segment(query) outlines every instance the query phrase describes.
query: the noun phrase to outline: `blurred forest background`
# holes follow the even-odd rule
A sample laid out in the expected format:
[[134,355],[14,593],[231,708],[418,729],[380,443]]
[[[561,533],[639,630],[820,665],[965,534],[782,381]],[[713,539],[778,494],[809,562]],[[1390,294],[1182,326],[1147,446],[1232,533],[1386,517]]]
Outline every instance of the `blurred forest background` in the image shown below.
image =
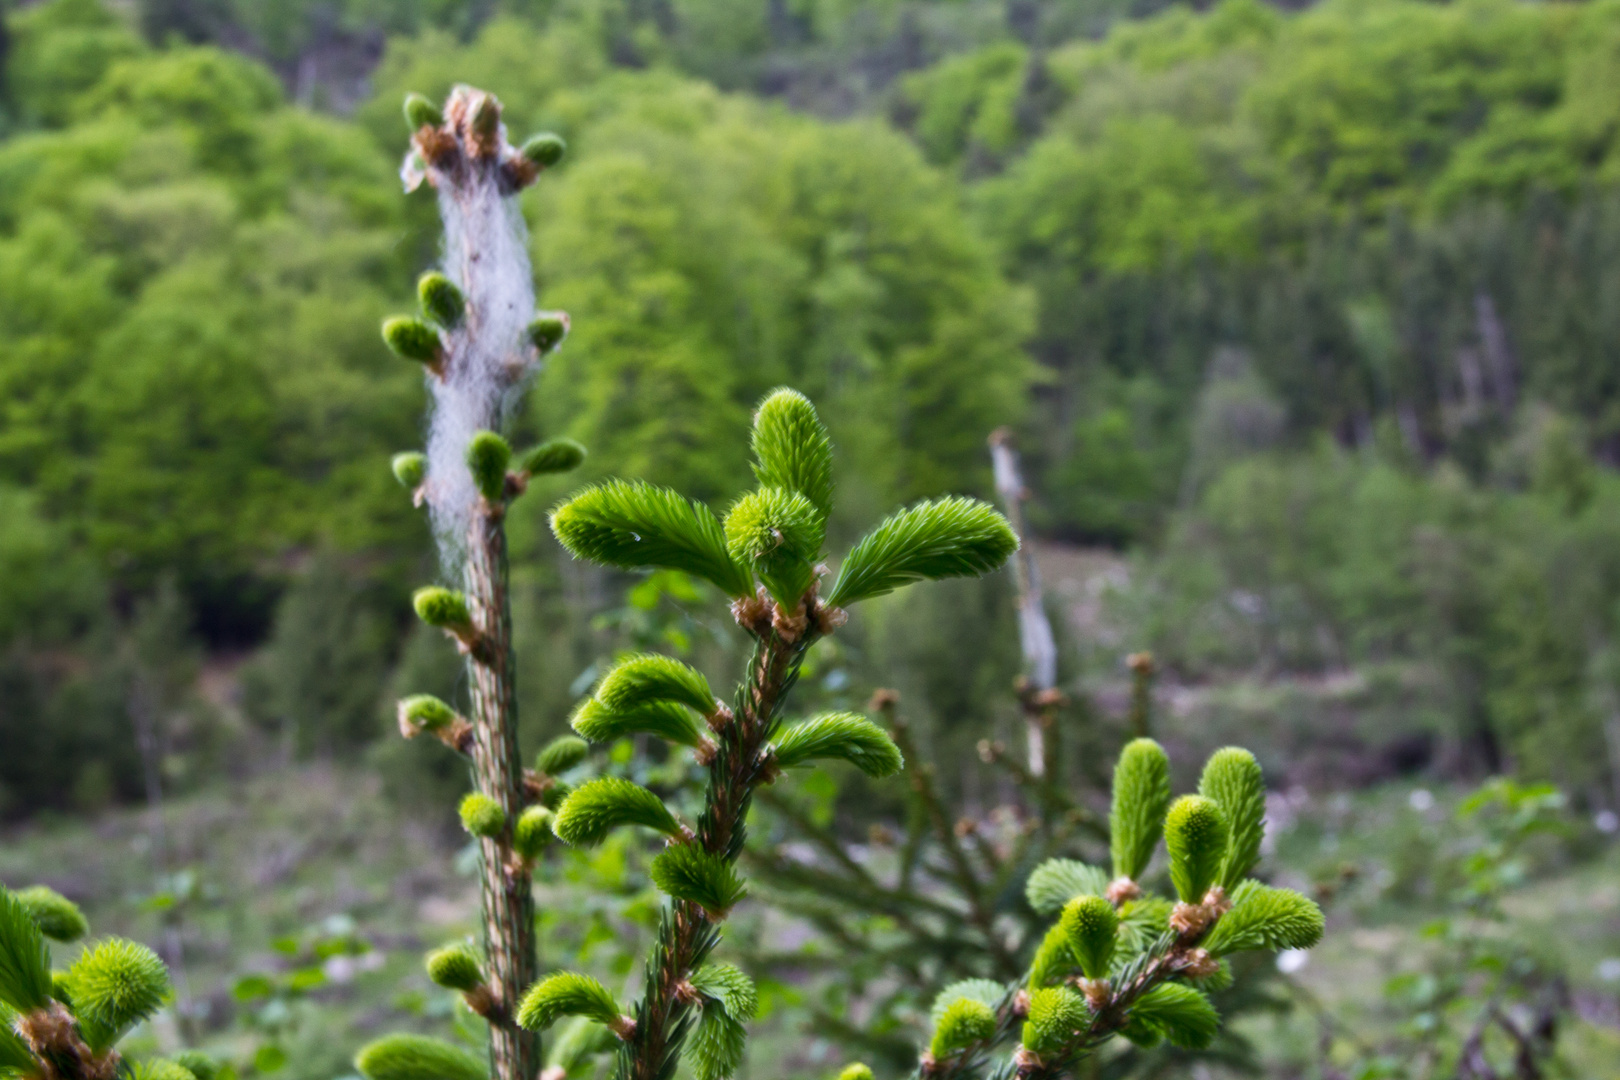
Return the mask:
[[[1441,855],[1508,848],[1465,832],[1450,809],[1489,776],[1558,785],[1561,829],[1496,883],[1526,890],[1504,918],[1557,954],[1589,1077],[1620,1061],[1620,727],[1620,3],[1383,0],[1185,5],[1127,0],[0,0],[0,819],[0,879],[46,880],[86,903],[102,928],[131,927],[192,957],[177,1039],[236,1039],[247,1071],[315,1080],[340,1075],[360,1038],[402,1010],[441,1020],[448,1007],[414,971],[409,944],[467,920],[470,880],[454,874],[456,770],[430,750],[389,737],[398,693],[456,690],[455,652],[410,619],[408,590],[438,572],[427,531],[387,472],[388,455],[420,441],[422,376],[390,356],[376,333],[434,258],[439,223],[430,197],[400,194],[401,96],[471,81],[501,96],[515,135],[555,129],[571,151],[524,200],[543,305],[569,310],[575,328],[516,421],[524,434],[572,435],[591,449],[585,476],[640,475],[723,503],[747,483],[742,432],[760,394],[786,382],[817,401],[837,444],[843,540],[894,502],[953,490],[991,496],[987,435],[1010,426],[1025,458],[1034,538],[1059,634],[1073,769],[1095,779],[1126,734],[1127,653],[1151,649],[1159,668],[1154,727],[1182,766],[1229,740],[1255,748],[1276,790],[1274,871],[1335,900],[1325,954],[1259,1012],[1242,1067],[1291,1076],[1407,1076],[1381,1052],[1444,987],[1395,978],[1403,950],[1471,871]],[[854,705],[892,685],[934,760],[951,804],[982,815],[1015,796],[977,771],[976,743],[1020,738],[1012,583],[1005,576],[888,602],[812,662],[815,694]],[[524,739],[543,742],[615,650],[651,647],[734,661],[723,610],[682,578],[619,578],[571,564],[550,539],[543,513],[576,477],[520,502],[513,515]],[[834,1023],[852,1003],[789,975],[767,986],[763,1076],[826,1074],[854,1037]],[[1364,1072],[1327,1071],[1335,991],[1365,999]],[[613,950],[614,922],[575,894],[546,916],[571,948]],[[852,802],[812,791],[845,836],[904,813],[899,785]],[[571,881],[638,889],[633,852],[571,862]]]

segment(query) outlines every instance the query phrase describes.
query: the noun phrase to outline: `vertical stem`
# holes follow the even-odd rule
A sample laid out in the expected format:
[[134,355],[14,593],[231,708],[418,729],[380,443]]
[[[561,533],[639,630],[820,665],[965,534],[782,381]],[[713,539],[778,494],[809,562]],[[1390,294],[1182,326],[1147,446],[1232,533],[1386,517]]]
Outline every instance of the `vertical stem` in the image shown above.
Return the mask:
[[[812,630],[789,642],[769,628],[762,633],[750,663],[747,680],[739,690],[732,721],[719,732],[719,749],[712,763],[696,840],[708,851],[734,862],[742,851],[744,823],[754,788],[764,781],[761,752],[774,730],[784,696],[796,679],[799,666],[817,635]],[[637,1011],[635,1032],[625,1047],[618,1075],[625,1080],[663,1080],[673,1072],[674,1059],[690,1006],[678,995],[681,984],[700,965],[719,938],[719,929],[696,904],[677,900],[663,921],[649,962],[645,996]]]
[[539,1037],[517,1026],[512,1017],[520,996],[538,977],[531,878],[527,872],[514,872],[508,861],[514,824],[524,808],[521,759],[519,755],[505,529],[501,508],[483,504],[475,516],[470,531],[465,572],[465,593],[481,645],[468,656],[474,731],[472,769],[477,790],[499,801],[506,813],[506,829],[500,837],[480,839],[483,930],[488,985],[496,1004],[490,1016],[490,1053],[492,1076],[498,1080],[531,1080],[539,1070]]
[[1007,518],[1020,542],[1020,549],[1012,558],[1015,574],[1021,646],[1024,660],[1026,681],[1021,690],[1026,720],[1029,772],[1037,778],[1045,776],[1048,770],[1047,734],[1051,721],[1049,712],[1036,706],[1035,698],[1055,686],[1057,651],[1053,630],[1046,614],[1038,570],[1021,510],[1028,493],[1023,483],[1010,432],[1003,428],[993,433],[989,439],[995,481]]

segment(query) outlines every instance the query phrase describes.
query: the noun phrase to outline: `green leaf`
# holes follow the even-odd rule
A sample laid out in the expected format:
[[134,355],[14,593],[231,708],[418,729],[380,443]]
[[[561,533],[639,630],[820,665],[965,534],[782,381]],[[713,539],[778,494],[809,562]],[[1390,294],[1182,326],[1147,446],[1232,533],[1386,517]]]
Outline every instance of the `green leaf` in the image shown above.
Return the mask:
[[1031,991],[1056,983],[1078,972],[1078,966],[1067,936],[1061,923],[1054,923],[1047,931],[1031,962],[1027,987]]
[[572,792],[557,809],[554,830],[559,837],[572,846],[593,846],[599,843],[615,828],[625,825],[640,825],[670,836],[680,835],[681,827],[675,817],[654,793],[630,781],[615,777],[602,777],[585,784]]
[[108,1049],[129,1027],[157,1012],[169,990],[167,970],[155,952],[143,945],[123,939],[113,938],[95,944],[81,953],[67,973],[66,980],[88,1044],[98,1052]]
[[1213,955],[1220,956],[1247,950],[1309,949],[1321,940],[1325,927],[1322,911],[1313,901],[1292,890],[1269,887],[1254,881],[1244,881],[1231,894],[1232,908],[1221,916],[1200,943]]
[[562,972],[539,981],[525,993],[516,1013],[517,1023],[530,1030],[543,1030],[563,1016],[581,1016],[606,1025],[617,1023],[622,1013],[612,994],[595,979],[580,973]]
[[1145,871],[1161,834],[1165,815],[1170,799],[1169,762],[1164,750],[1153,739],[1135,739],[1124,747],[1114,773],[1110,819],[1112,864],[1115,876],[1135,880]]
[[750,574],[730,557],[721,524],[707,507],[688,500],[672,490],[637,481],[615,480],[591,487],[551,512],[551,526],[559,541],[576,557],[620,568],[661,567],[685,571],[710,581],[731,597],[747,596],[753,592]]
[[982,978],[959,980],[947,986],[936,997],[930,1009],[930,1021],[933,1026],[938,1026],[947,1008],[954,1002],[961,999],[970,999],[984,1004],[994,1010],[1008,994],[1002,983]]
[[467,447],[466,461],[476,486],[483,497],[490,503],[499,503],[504,497],[507,470],[512,456],[511,448],[505,439],[495,432],[484,430],[474,434]]
[[1031,991],[1027,1018],[1022,1031],[1022,1044],[1037,1055],[1057,1053],[1069,1046],[1078,1032],[1086,1028],[1090,1021],[1090,1012],[1084,1000],[1068,987],[1052,987]]
[[29,913],[45,937],[64,943],[78,940],[89,932],[88,922],[78,906],[60,894],[44,886],[38,885],[17,891],[15,897]]
[[1139,952],[1147,948],[1169,929],[1169,920],[1174,908],[1172,902],[1161,897],[1148,895],[1126,903],[1120,908],[1123,943],[1128,952]]
[[712,918],[721,919],[747,892],[733,865],[719,855],[707,852],[696,841],[670,845],[657,855],[649,866],[649,875],[657,887],[675,899],[692,902],[703,908]]
[[1217,804],[1226,818],[1230,831],[1229,847],[1219,872],[1217,883],[1229,892],[1245,878],[1258,861],[1264,830],[1265,788],[1262,770],[1251,752],[1237,747],[1227,747],[1216,752],[1206,764],[1199,784],[1199,793]]
[[45,1006],[51,1000],[52,984],[49,955],[44,938],[30,910],[12,893],[0,886],[0,1001],[23,1014]]
[[1071,900],[1063,910],[1060,925],[1082,971],[1087,978],[1098,979],[1107,977],[1117,943],[1120,921],[1118,913],[1109,901],[1099,896],[1082,896]]
[[425,969],[432,982],[444,988],[465,992],[472,990],[484,982],[483,964],[479,956],[467,944],[456,944],[430,952],[425,959]]
[[571,471],[579,466],[588,454],[585,447],[573,439],[565,438],[556,438],[540,444],[525,451],[518,456],[516,467],[519,471],[532,475],[553,474]]
[[588,744],[578,737],[565,735],[557,737],[545,746],[538,754],[536,760],[536,769],[542,774],[553,777],[565,772],[584,761],[589,752]]
[[850,762],[867,775],[876,778],[891,776],[903,769],[903,757],[889,735],[867,718],[854,713],[836,712],[822,715],[781,730],[773,745],[776,762],[785,769],[827,758],[838,758]]
[[765,488],[746,494],[734,503],[723,522],[729,554],[735,563],[753,568],[782,607],[790,609],[796,606],[815,579],[812,564],[819,554],[824,535],[823,520],[812,503],[802,494],[782,488]]
[[673,658],[653,653],[631,655],[619,661],[604,676],[595,690],[595,697],[605,705],[619,711],[654,702],[676,702],[706,716],[715,711],[717,702],[703,673]]
[[962,497],[949,497],[926,502],[892,515],[859,542],[844,560],[837,580],[827,598],[828,605],[842,607],[887,593],[918,580],[981,575],[1001,567],[1018,547],[1017,537],[1004,517],[984,502]]
[[1108,876],[1103,870],[1075,860],[1054,857],[1042,863],[1030,874],[1025,886],[1026,898],[1034,910],[1041,915],[1054,915],[1075,896],[1104,894],[1110,882]]
[[460,803],[458,810],[464,829],[473,836],[491,838],[499,836],[505,829],[507,818],[505,810],[497,800],[480,792],[473,792],[466,795]]
[[813,505],[822,521],[831,513],[833,487],[831,441],[810,400],[789,388],[780,388],[767,395],[756,411],[752,435],[752,447],[756,461],[754,471],[761,486],[780,488],[801,494]]
[[1202,796],[1188,795],[1180,798],[1170,808],[1165,819],[1164,831],[1172,881],[1181,900],[1190,904],[1200,903],[1208,889],[1215,883],[1228,847],[1229,828],[1224,815],[1216,803]]
[[446,329],[453,329],[460,325],[465,313],[465,299],[461,292],[447,276],[437,271],[431,271],[418,278],[418,296],[423,312],[434,322]]
[[443,1040],[410,1034],[391,1034],[364,1046],[353,1061],[356,1069],[369,1080],[488,1080],[487,1066],[484,1058]]
[[569,722],[578,734],[595,743],[606,743],[638,733],[650,734],[679,745],[695,747],[709,740],[707,734],[688,708],[682,705],[665,701],[652,701],[617,710],[591,697],[580,702]]
[[1174,1046],[1185,1049],[1202,1049],[1208,1047],[1219,1030],[1219,1016],[1207,997],[1197,989],[1177,983],[1161,983],[1143,994],[1130,1008],[1129,1028],[1139,1030],[1143,1029],[1167,1040]]
[[981,1001],[968,997],[959,997],[946,1007],[936,1025],[930,1044],[930,1053],[938,1060],[978,1042],[989,1040],[996,1031],[996,1017],[993,1008]]

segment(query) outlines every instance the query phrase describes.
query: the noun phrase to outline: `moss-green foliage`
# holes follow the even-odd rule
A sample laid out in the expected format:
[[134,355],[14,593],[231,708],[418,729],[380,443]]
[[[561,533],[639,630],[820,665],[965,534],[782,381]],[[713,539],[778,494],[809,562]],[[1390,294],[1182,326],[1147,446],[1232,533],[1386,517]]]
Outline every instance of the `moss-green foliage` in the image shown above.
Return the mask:
[[1082,972],[1087,978],[1098,979],[1107,977],[1117,944],[1120,919],[1114,905],[1100,896],[1082,896],[1069,901],[1063,909],[1059,924]]
[[1226,817],[1216,803],[1202,796],[1179,797],[1171,806],[1165,817],[1164,838],[1170,861],[1171,879],[1183,903],[1199,903],[1209,888],[1217,882],[1222,864],[1227,854],[1230,831]]
[[19,1012],[26,1012],[43,1006],[50,999],[52,986],[49,955],[44,938],[28,907],[12,893],[0,887],[0,1001]]
[[1223,915],[1206,937],[1202,945],[1216,956],[1252,949],[1308,949],[1319,942],[1325,929],[1321,909],[1312,901],[1292,890],[1269,887],[1254,881],[1247,881],[1238,886],[1232,894],[1233,908]]
[[1110,818],[1111,852],[1114,874],[1119,877],[1135,879],[1145,870],[1161,835],[1170,797],[1168,756],[1157,743],[1149,739],[1136,739],[1123,749],[1114,772]]
[[654,702],[677,703],[705,715],[714,711],[717,703],[706,677],[698,670],[676,659],[655,653],[631,655],[619,661],[603,676],[594,693],[596,699],[612,709],[622,710]]
[[540,773],[551,776],[555,776],[570,769],[584,761],[589,752],[588,744],[583,740],[573,736],[560,736],[543,747],[536,759],[536,768]]
[[1060,986],[1034,990],[1030,995],[1028,1015],[1022,1030],[1022,1044],[1037,1054],[1051,1053],[1059,1049],[1088,1024],[1090,1015],[1084,999],[1067,987]]
[[1026,898],[1037,913],[1050,916],[1055,915],[1071,900],[1082,895],[1103,895],[1109,883],[1109,878],[1102,869],[1070,859],[1056,858],[1044,861],[1032,871],[1025,885]]
[[853,764],[868,776],[879,778],[894,775],[904,767],[903,756],[888,734],[866,717],[851,713],[830,713],[782,728],[773,742],[775,759],[782,767],[789,768],[826,759],[841,759]]
[[689,981],[703,998],[703,1010],[689,1047],[693,1069],[699,1080],[722,1080],[735,1074],[742,1061],[746,1043],[746,1024],[754,1018],[758,1008],[757,991],[751,979],[737,967],[724,963],[710,963],[695,971]]
[[156,1011],[169,991],[167,970],[156,954],[144,945],[120,939],[107,939],[86,949],[68,970],[66,980],[75,1012],[88,1043],[96,1050],[108,1048],[132,1026]]
[[515,1018],[519,1024],[532,1030],[543,1030],[564,1016],[579,1016],[604,1024],[616,1021],[621,1013],[612,994],[596,980],[583,974],[563,972],[541,980],[527,991],[518,1007]]
[[436,985],[460,991],[468,991],[479,985],[483,980],[482,964],[477,954],[467,945],[457,944],[436,950],[428,954],[425,960],[425,968],[429,977]]
[[556,808],[554,826],[557,836],[574,846],[592,846],[601,842],[612,829],[625,825],[640,825],[668,835],[676,835],[680,829],[679,823],[660,799],[652,792],[630,781],[615,777],[602,777],[578,787]]
[[978,1042],[989,1039],[996,1029],[996,1018],[991,1006],[973,998],[964,996],[957,998],[944,1008],[936,1023],[930,1043],[930,1053],[939,1058]]
[[826,595],[828,604],[845,605],[886,594],[918,580],[981,575],[1001,566],[1017,549],[1019,541],[1004,518],[986,503],[962,497],[950,497],[924,502],[889,516],[858,542],[841,563],[838,576]]
[[1264,830],[1265,790],[1262,772],[1252,753],[1241,748],[1227,746],[1209,759],[1200,778],[1199,793],[1215,802],[1227,820],[1230,832],[1228,849],[1216,882],[1230,891],[1248,874],[1258,860]]
[[554,509],[551,515],[552,530],[562,544],[577,557],[627,569],[657,567],[680,570],[705,578],[733,597],[751,593],[751,575],[730,556],[720,522],[708,508],[673,491],[644,482],[613,480],[588,489]]
[[78,906],[60,894],[44,886],[33,886],[14,892],[14,897],[28,912],[45,937],[61,942],[73,942],[90,932],[88,922]]
[[497,502],[501,499],[504,488],[507,468],[512,456],[511,446],[496,432],[483,431],[474,435],[467,448],[466,454],[467,464],[479,491],[488,501]]
[[753,568],[781,604],[790,607],[796,604],[811,582],[813,561],[818,555],[823,536],[822,514],[811,500],[794,490],[767,487],[748,493],[735,502],[727,513],[724,524],[728,549],[734,562]]
[[1219,1030],[1219,1016],[1207,997],[1201,991],[1176,983],[1161,983],[1147,992],[1132,1005],[1125,1033],[1134,1041],[1150,1045],[1162,1039],[1177,1047],[1201,1050],[1210,1044]]
[[463,798],[458,809],[459,816],[465,830],[471,835],[488,838],[498,836],[504,831],[507,821],[506,813],[499,802],[490,796],[479,792],[471,792]]
[[417,1035],[395,1034],[381,1038],[363,1048],[355,1058],[354,1067],[368,1080],[487,1080],[488,1070],[483,1060],[466,1049],[441,1040]]
[[718,917],[729,911],[746,894],[746,889],[734,866],[721,857],[708,852],[694,842],[669,845],[653,859],[648,868],[648,875],[661,891],[674,898],[693,902]]

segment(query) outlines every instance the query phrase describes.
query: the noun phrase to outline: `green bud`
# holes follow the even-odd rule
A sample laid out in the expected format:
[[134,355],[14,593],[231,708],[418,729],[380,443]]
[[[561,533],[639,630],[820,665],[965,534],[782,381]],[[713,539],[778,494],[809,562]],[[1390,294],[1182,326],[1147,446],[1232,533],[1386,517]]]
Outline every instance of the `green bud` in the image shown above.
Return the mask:
[[567,314],[560,312],[545,312],[538,315],[529,325],[527,331],[528,338],[541,355],[547,354],[558,346],[568,333],[570,324]]
[[1214,800],[1190,794],[1177,800],[1171,807],[1165,819],[1164,832],[1170,859],[1171,876],[1179,897],[1184,903],[1197,904],[1216,881],[1228,846],[1228,823]]
[[1215,802],[1227,819],[1231,833],[1230,844],[1217,882],[1230,892],[1244,879],[1258,860],[1264,832],[1265,788],[1262,770],[1251,752],[1240,748],[1228,747],[1216,752],[1207,762],[1200,781],[1199,793]]
[[993,1009],[981,1001],[966,997],[960,997],[951,1003],[944,1011],[936,1027],[930,1046],[930,1053],[937,1059],[946,1057],[975,1043],[990,1039],[996,1031],[996,1017]]
[[422,320],[407,315],[386,319],[382,326],[382,335],[385,342],[394,353],[402,358],[437,367],[442,357],[442,343],[437,330]]
[[540,751],[536,759],[536,770],[547,776],[556,776],[567,771],[585,760],[589,751],[589,744],[584,740],[574,735],[564,735],[553,740]]
[[438,325],[447,329],[452,329],[460,325],[465,313],[465,300],[461,292],[447,276],[440,272],[433,271],[422,275],[418,283],[418,296],[423,312]]
[[536,165],[542,168],[553,166],[563,157],[567,145],[561,137],[553,133],[542,133],[531,137],[522,145],[520,153]]
[[[555,781],[541,794],[541,805],[555,813],[575,788],[565,782]],[[552,823],[554,834],[556,830],[555,822]]]
[[1168,757],[1158,743],[1142,737],[1124,747],[1114,773],[1110,818],[1112,863],[1115,876],[1136,880],[1146,868],[1159,839],[1170,794]]
[[160,958],[147,946],[121,939],[109,939],[96,944],[81,954],[69,970],[67,978],[81,1023],[87,1026],[85,1035],[92,1048],[99,1051],[110,1047],[125,1030],[154,1013],[161,1005],[168,991],[167,971]]
[[463,825],[467,832],[475,836],[492,838],[500,835],[506,824],[506,814],[500,803],[491,797],[480,792],[473,792],[465,796],[458,809]]
[[397,707],[401,731],[409,738],[422,731],[436,732],[448,726],[458,718],[456,712],[446,703],[435,696],[423,694],[410,696],[401,700]]
[[60,942],[72,942],[82,937],[90,931],[87,921],[77,905],[49,888],[37,885],[19,891],[14,894],[32,918],[44,936]]
[[1060,921],[1065,937],[1084,975],[1091,979],[1107,978],[1117,941],[1119,918],[1117,911],[1109,901],[1099,896],[1082,896],[1071,900],[1064,908]]
[[517,820],[514,831],[514,848],[520,856],[531,861],[539,857],[553,837],[553,813],[542,806],[530,806],[524,810]]
[[442,629],[452,630],[471,628],[471,619],[464,594],[438,586],[429,586],[417,590],[413,595],[413,606],[419,618],[427,625]]
[[533,475],[567,472],[577,468],[583,461],[586,455],[586,449],[576,441],[566,438],[557,438],[528,449],[518,456],[517,466],[521,471]]
[[357,1071],[369,1080],[488,1080],[487,1065],[483,1057],[443,1040],[418,1035],[392,1034],[369,1044],[360,1051],[354,1062]]
[[1022,1033],[1022,1044],[1037,1055],[1050,1054],[1061,1050],[1073,1040],[1076,1034],[1088,1025],[1090,1018],[1089,1011],[1083,999],[1073,991],[1065,987],[1037,989],[1031,993],[1029,1009]]
[[423,453],[415,451],[397,453],[391,460],[391,468],[397,480],[407,489],[414,490],[420,486],[425,478],[426,468],[426,458]]
[[870,1067],[860,1062],[856,1062],[843,1067],[836,1080],[874,1080],[874,1075]]
[[480,431],[474,435],[467,448],[466,458],[476,486],[485,499],[492,503],[498,502],[503,498],[507,468],[511,458],[511,448],[504,438],[491,431]]
[[443,115],[441,109],[422,94],[410,93],[405,97],[403,109],[405,118],[410,129],[414,132],[424,126],[437,127],[443,125]]
[[480,958],[465,944],[457,944],[438,949],[428,954],[425,961],[425,968],[431,981],[444,988],[467,992],[484,983],[484,975]]

